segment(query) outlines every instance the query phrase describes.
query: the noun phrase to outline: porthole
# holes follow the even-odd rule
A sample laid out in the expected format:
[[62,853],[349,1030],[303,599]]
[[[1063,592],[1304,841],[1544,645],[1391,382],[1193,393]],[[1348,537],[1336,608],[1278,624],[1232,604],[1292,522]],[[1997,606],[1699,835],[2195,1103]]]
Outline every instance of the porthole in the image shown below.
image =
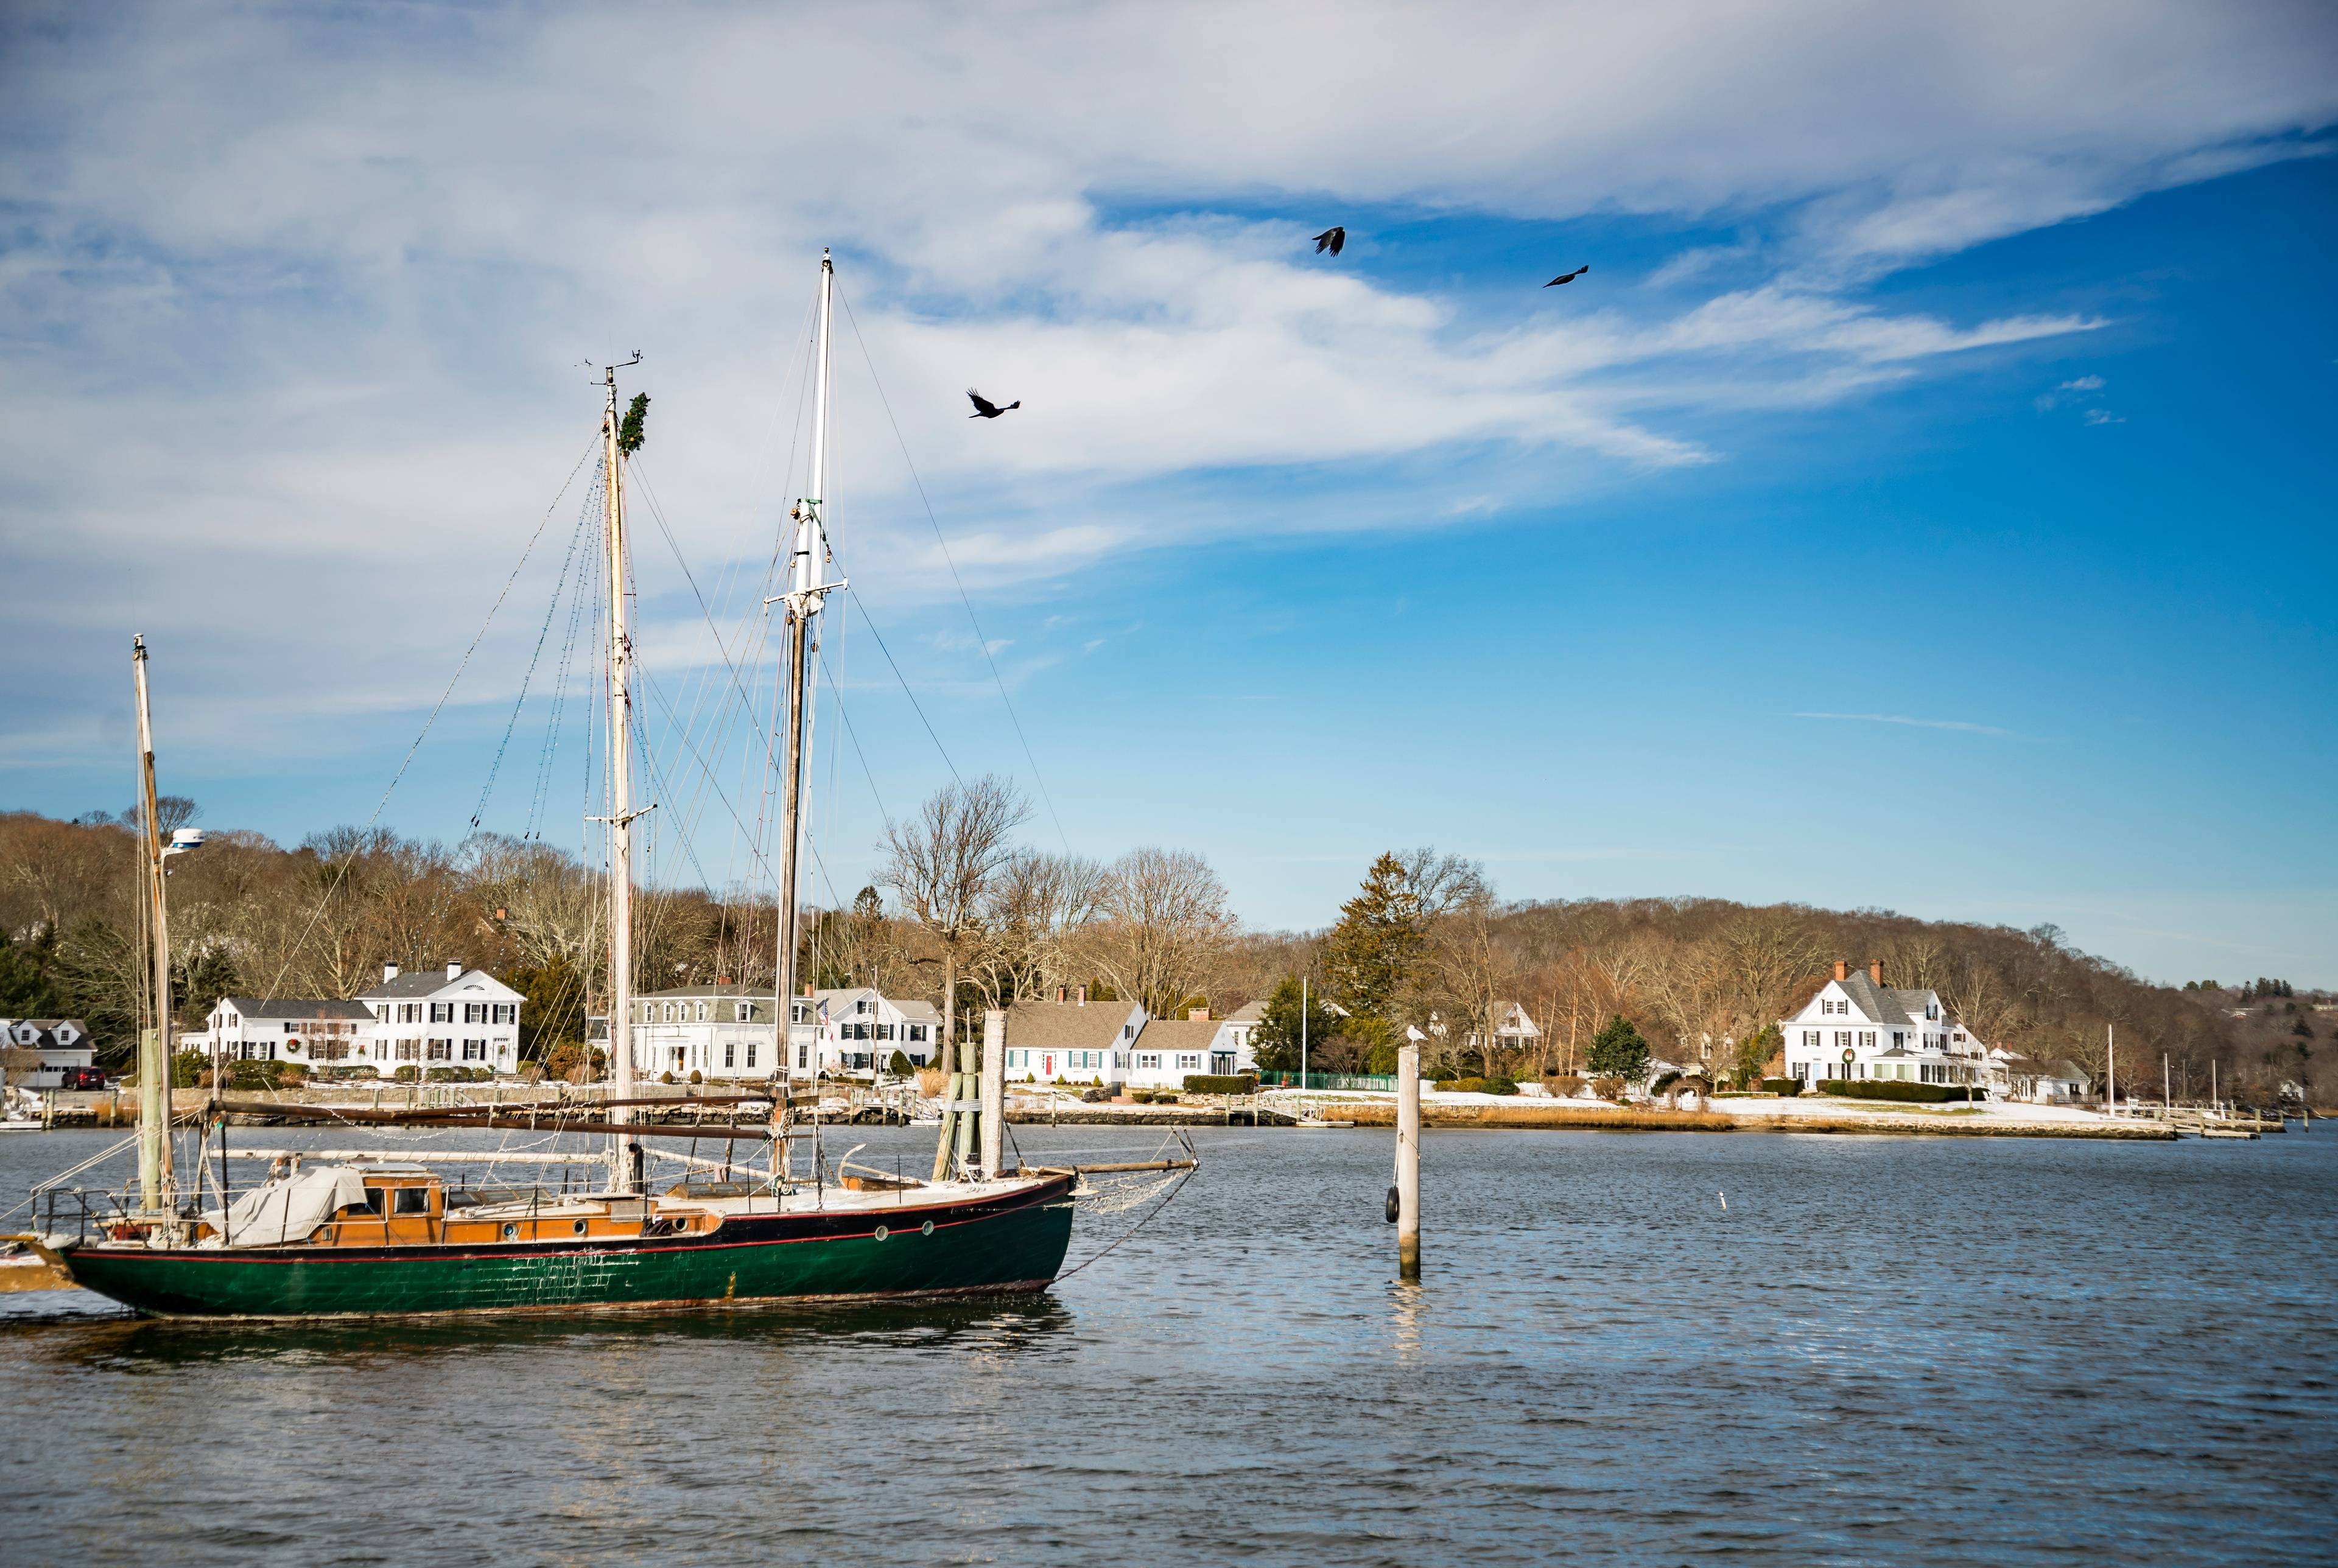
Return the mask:
[[579,1236],[584,1235],[587,1230],[587,1222],[581,1219],[573,1222],[573,1233]]
[[874,1228],[873,1239],[880,1242],[887,1240],[889,1234],[889,1229],[881,1224]]
[[518,1229],[516,1223],[506,1222],[501,1228],[502,1239],[506,1240],[516,1240],[518,1233]]
[[922,1224],[920,1233],[925,1236],[932,1236],[934,1230],[934,1224],[932,1220],[928,1220]]

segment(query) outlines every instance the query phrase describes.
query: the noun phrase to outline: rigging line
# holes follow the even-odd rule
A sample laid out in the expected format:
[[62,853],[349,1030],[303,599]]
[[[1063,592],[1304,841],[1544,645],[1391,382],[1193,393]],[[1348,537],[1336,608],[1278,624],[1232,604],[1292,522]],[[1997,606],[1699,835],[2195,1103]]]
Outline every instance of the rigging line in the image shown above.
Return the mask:
[[715,622],[712,611],[691,572],[637,457],[627,460],[643,491],[652,515],[688,583],[722,658],[722,664],[732,678],[732,688],[749,720],[760,730],[761,726],[738,667]]
[[869,611],[865,600],[855,589],[846,589],[847,594],[862,607],[864,623],[878,644],[920,720],[956,780],[963,785],[963,780],[954,764],[894,658]]
[[[827,884],[832,900],[837,897],[836,887],[818,852],[816,847],[807,844],[807,848],[822,881]],[[683,839],[685,851],[689,856],[694,867],[698,868],[702,880],[707,880],[702,866],[699,863],[695,849],[686,831],[677,823],[676,835]],[[643,675],[643,685],[667,713],[671,721],[673,716],[663,694],[647,678],[646,671],[638,671]],[[664,775],[657,769],[654,760],[644,751],[643,760],[663,791],[667,788]],[[712,792],[723,805],[735,822],[740,822],[737,811],[719,786],[712,786]],[[698,760],[703,771],[704,765],[702,758],[698,758],[694,746],[690,748],[694,760]],[[756,858],[760,861],[763,858],[757,853]]]
[[[643,471],[636,462],[634,471],[650,512],[695,596],[732,685],[741,699],[741,710],[752,718],[752,703],[743,687],[737,662],[714,620],[712,608],[691,571]],[[706,662],[700,660],[685,671],[690,695],[691,728],[694,728],[716,683]],[[727,748],[730,720],[726,717],[719,723],[712,747],[718,759]]]
[[[1072,853],[1071,845],[1040,770],[970,601],[898,423],[848,300],[844,300],[847,315],[883,407],[949,571],[1018,740],[1052,820],[1057,828],[1067,854]],[[840,289],[837,298],[844,299]]]
[[[531,536],[513,571],[495,600],[455,671],[367,822],[368,829],[378,820],[460,680],[492,624],[494,617],[514,586],[566,492],[603,439],[598,430],[564,483]],[[267,995],[281,995],[284,977],[303,949],[330,899],[339,892],[361,845],[354,843],[296,941],[291,946]]]
[[[545,725],[545,738],[523,836],[524,840],[540,840],[544,811],[549,807],[555,762],[574,675],[574,659],[586,605],[595,600],[600,579],[597,553],[585,558],[571,597],[569,620],[554,681],[552,698]],[[599,487],[596,482],[591,495],[597,495]]]
[[1182,1191],[1183,1187],[1199,1169],[1197,1165],[1186,1170],[1151,1211],[1100,1251],[1070,1269],[1064,1270],[1056,1277],[1055,1283],[1058,1283],[1107,1256],[1156,1218]]
[[525,703],[551,629],[557,613],[585,531],[582,517],[571,541],[555,582],[555,591],[547,603],[546,613],[505,731],[493,761],[477,806],[470,818],[470,828],[476,832],[490,799],[498,774]]
[[881,816],[889,821],[891,816],[884,806],[870,767],[849,715],[849,710],[843,701],[835,671],[827,670],[823,662],[823,671],[827,674],[830,694],[835,702],[838,713],[862,768]]

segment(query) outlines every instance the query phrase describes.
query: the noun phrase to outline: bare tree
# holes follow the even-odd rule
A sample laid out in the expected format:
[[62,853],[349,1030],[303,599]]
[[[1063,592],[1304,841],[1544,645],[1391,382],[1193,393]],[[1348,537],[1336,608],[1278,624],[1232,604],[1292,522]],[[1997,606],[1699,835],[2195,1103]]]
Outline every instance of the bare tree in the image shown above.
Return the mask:
[[1498,1034],[1503,1003],[1513,999],[1519,966],[1497,927],[1498,906],[1479,873],[1464,879],[1472,891],[1463,903],[1449,908],[1428,925],[1424,973],[1430,996],[1467,1022],[1461,1044],[1477,1043],[1482,1075],[1492,1076],[1500,1072]]
[[1122,857],[1105,874],[1098,907],[1100,917],[1091,928],[1087,949],[1096,965],[1124,999],[1135,1000],[1155,1015],[1173,1016],[1202,990],[1207,975],[1235,934],[1238,924],[1227,906],[1227,890],[1202,856],[1190,851],[1144,848]]
[[955,1039],[956,986],[968,948],[981,934],[986,900],[995,877],[1011,856],[1008,837],[1029,815],[1028,804],[1008,781],[988,774],[972,783],[954,782],[931,795],[913,818],[889,822],[880,847],[888,856],[878,879],[895,893],[907,915],[938,943],[942,962],[943,1065],[950,1063]]
[[1097,917],[1105,886],[1105,869],[1092,859],[1026,849],[1010,856],[995,878],[987,903],[984,945],[977,976],[988,1005],[1007,1006],[1018,997],[1038,995],[1070,980],[1076,959],[1076,938]]

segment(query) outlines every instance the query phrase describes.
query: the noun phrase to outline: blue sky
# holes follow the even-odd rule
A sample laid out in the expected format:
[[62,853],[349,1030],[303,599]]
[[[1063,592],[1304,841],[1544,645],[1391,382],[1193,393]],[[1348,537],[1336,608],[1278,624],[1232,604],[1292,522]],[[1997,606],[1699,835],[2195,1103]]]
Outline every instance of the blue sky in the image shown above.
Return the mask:
[[[282,839],[368,816],[594,426],[582,360],[643,348],[654,409],[645,476],[727,639],[742,632],[791,475],[802,314],[825,241],[1053,800],[1032,839],[1105,857],[1151,841],[1203,851],[1255,926],[1321,925],[1379,849],[1429,842],[1482,858],[1508,897],[1695,893],[2038,925],[2160,979],[2272,974],[2338,985],[2331,513],[2338,39],[2314,8],[1836,11],[1469,9],[1436,29],[1408,11],[1022,7],[1004,31],[928,12],[912,50],[895,15],[819,18],[710,6],[655,29],[627,14],[355,7],[333,21],[255,5],[194,30],[167,9],[121,21],[35,11],[7,34],[0,270],[15,436],[0,559],[21,595],[11,688],[0,702],[0,804],[70,814],[128,799],[127,637],[153,642],[165,785]],[[943,743],[937,749],[854,612],[830,642],[861,750],[820,760],[820,840],[834,880],[859,886],[880,821],[949,776],[992,769],[1034,782],[852,338],[839,352],[839,553]],[[659,874],[744,877],[754,789],[693,593],[645,516],[637,544],[656,745],[671,770]],[[410,834],[460,836],[528,663],[580,496],[570,491],[382,819]],[[541,671],[485,821],[522,827],[545,736]],[[570,85],[613,38],[635,80],[614,112]],[[545,820],[574,842],[583,787],[570,724]],[[1027,406],[994,426],[961,417],[966,383]],[[827,66],[779,103],[765,68],[809,58]],[[690,752],[718,756],[725,802],[688,782]],[[1352,236],[1336,263],[1304,243],[1331,220]]]

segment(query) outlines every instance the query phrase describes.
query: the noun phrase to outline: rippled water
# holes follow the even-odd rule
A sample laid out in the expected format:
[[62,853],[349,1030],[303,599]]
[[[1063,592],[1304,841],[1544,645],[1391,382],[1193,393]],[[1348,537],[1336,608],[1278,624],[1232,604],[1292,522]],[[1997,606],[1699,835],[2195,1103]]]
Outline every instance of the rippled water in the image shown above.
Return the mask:
[[[1430,1133],[1425,1150],[1425,1282],[1400,1287],[1380,1204],[1390,1158],[1386,1132],[1222,1132],[1201,1137],[1205,1169],[1154,1222],[1046,1298],[686,1318],[290,1328],[26,1319],[69,1298],[0,1296],[0,1556],[12,1563],[137,1559],[189,1563],[2331,1563],[2338,1404],[2330,1375],[2338,1129],[2239,1144],[2112,1145],[2055,1142],[1518,1132]],[[106,1138],[49,1133],[0,1143],[0,1203]],[[1024,1128],[1026,1153],[1132,1152],[1133,1135]],[[1121,1215],[1082,1220],[1075,1261],[1126,1227]],[[864,1158],[930,1147],[929,1132],[878,1135]]]

